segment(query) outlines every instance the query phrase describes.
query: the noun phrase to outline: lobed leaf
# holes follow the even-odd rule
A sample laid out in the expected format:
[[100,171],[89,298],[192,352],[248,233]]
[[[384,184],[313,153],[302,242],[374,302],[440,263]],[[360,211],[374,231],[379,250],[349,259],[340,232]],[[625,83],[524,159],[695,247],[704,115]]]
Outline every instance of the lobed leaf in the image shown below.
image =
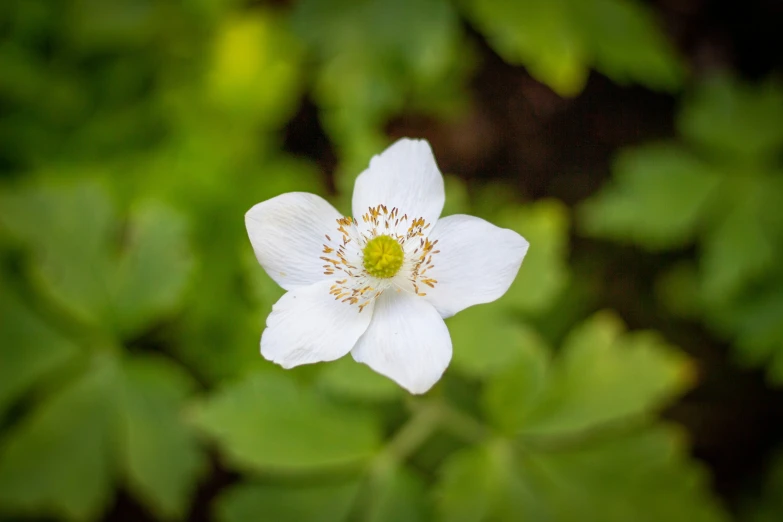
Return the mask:
[[668,145],[650,145],[621,152],[613,164],[614,180],[580,207],[579,215],[584,231],[590,235],[620,240],[630,240],[652,250],[665,249],[687,244],[697,237],[704,223],[713,202],[716,189],[720,186],[721,176],[710,166],[679,147]]
[[574,329],[564,343],[561,353],[548,366],[540,351],[489,382],[484,399],[487,415],[504,430],[537,437],[561,436],[581,432],[634,416],[642,415],[656,409],[689,386],[692,381],[692,370],[686,358],[651,333],[626,333],[620,320],[608,313],[599,313]]
[[379,432],[373,418],[356,411],[328,402],[316,394],[314,390],[297,385],[288,377],[271,372],[253,374],[206,399],[196,408],[194,420],[197,426],[216,441],[222,453],[232,465],[251,470],[282,471],[301,471],[354,465],[364,461],[375,453],[379,445]]
[[20,301],[0,278],[0,354],[0,414],[21,395],[54,371],[73,359],[80,349],[61,332],[54,328]]
[[508,228],[521,234],[531,245],[517,276],[501,302],[505,304],[530,314],[542,313],[548,309],[567,285],[570,275],[566,258],[568,253],[569,218],[567,209],[561,202],[554,200],[543,200],[524,207],[507,207],[492,221],[498,226]]
[[101,357],[94,361],[94,366],[47,400],[35,411],[7,434],[0,446],[0,505],[5,510],[20,513],[47,513],[64,517],[69,520],[84,521],[95,519],[108,504],[112,496],[112,479],[115,472],[114,458],[113,418],[117,395],[117,365],[113,358]]
[[535,78],[548,85],[561,96],[575,96],[581,92],[587,80],[590,68],[595,68],[621,84],[637,82],[659,90],[674,90],[682,83],[683,67],[681,61],[653,19],[652,13],[641,4],[631,0],[603,0],[586,3],[578,0],[529,0],[521,3],[508,0],[469,0],[464,2],[468,16],[478,27],[495,50],[509,63],[524,65]]
[[98,183],[83,182],[69,185],[30,185],[0,195],[0,225],[32,251],[32,270],[43,291],[75,317],[97,327],[125,335],[137,332],[162,314],[171,312],[179,303],[189,276],[192,262],[183,219],[174,212],[159,206],[142,206],[130,218],[124,243],[113,206],[106,191]]
[[403,520],[407,522],[424,522],[431,519],[426,484],[420,477],[397,462],[388,466],[381,472],[371,477],[366,493],[365,504],[362,520],[366,522],[394,522]]
[[455,369],[468,376],[476,378],[486,378],[506,369],[531,352],[545,352],[547,348],[543,341],[534,329],[507,314],[507,310],[498,304],[491,304],[468,308],[446,321],[452,338],[453,346],[453,358],[452,363]]
[[352,357],[344,357],[336,361],[331,362],[323,367],[319,376],[318,383],[323,389],[333,395],[359,401],[388,401],[400,398],[402,392],[399,386],[393,381],[371,370],[368,366],[355,362]]
[[768,81],[756,86],[746,84],[735,78],[724,74],[710,77],[697,85],[678,117],[678,129],[685,139],[702,146],[717,158],[724,158],[731,161],[766,160],[775,155],[783,144],[783,91],[775,81]]
[[313,485],[299,486],[246,482],[230,487],[223,491],[216,501],[214,509],[217,522],[245,522],[253,520],[267,520],[279,522],[318,522],[326,520],[336,522],[343,522],[347,521],[359,487],[356,482],[349,481],[340,483],[333,483],[326,485]]
[[194,384],[181,368],[161,358],[144,357],[126,360],[123,366],[123,391],[119,409],[119,421],[120,461],[131,491],[155,512],[165,519],[181,519],[185,514],[195,489],[196,482],[204,470],[206,462],[194,433],[182,419],[182,407],[186,398],[193,390]]
[[567,522],[624,522],[630,520],[642,522],[657,522],[661,520],[689,522],[719,522],[729,520],[708,493],[701,470],[686,458],[675,432],[664,427],[655,427],[638,432],[568,448],[551,451],[537,451],[501,441],[466,449],[453,455],[442,468],[439,485],[439,520],[446,522],[467,522],[533,520]]

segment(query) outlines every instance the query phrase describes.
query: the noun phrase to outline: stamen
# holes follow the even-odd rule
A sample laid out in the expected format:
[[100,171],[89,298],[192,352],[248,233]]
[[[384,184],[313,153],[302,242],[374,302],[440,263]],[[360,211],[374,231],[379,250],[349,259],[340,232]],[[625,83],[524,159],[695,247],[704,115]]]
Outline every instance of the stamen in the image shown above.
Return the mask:
[[336,230],[340,236],[335,241],[326,233],[327,243],[323,245],[324,274],[332,277],[339,269],[344,277],[333,284],[329,293],[338,301],[352,305],[357,305],[359,312],[389,289],[412,292],[419,296],[425,296],[420,284],[433,289],[438,281],[426,275],[428,271],[434,268],[433,257],[441,251],[433,249],[437,241],[430,241],[424,232],[432,227],[423,217],[409,218],[407,214],[400,215],[400,210],[396,207],[389,208],[384,205],[376,205],[360,216],[364,229],[359,231],[357,219],[349,217],[342,217],[336,220]]

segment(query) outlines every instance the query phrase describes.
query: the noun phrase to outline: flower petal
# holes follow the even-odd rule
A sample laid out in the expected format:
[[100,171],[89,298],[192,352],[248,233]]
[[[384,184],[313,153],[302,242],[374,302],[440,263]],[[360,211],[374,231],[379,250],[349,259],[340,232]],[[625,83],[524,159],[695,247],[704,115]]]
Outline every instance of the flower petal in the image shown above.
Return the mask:
[[352,351],[352,355],[357,362],[365,363],[375,371],[392,379],[412,393],[418,394],[426,392],[439,380],[451,360],[452,344],[447,327],[435,309],[423,299],[409,292],[388,290],[377,299],[371,323]]
[[369,304],[360,314],[358,306],[338,301],[328,292],[334,281],[328,280],[305,287],[296,288],[283,295],[273,307],[272,312],[267,319],[267,326],[262,335],[261,342],[261,353],[265,358],[286,368],[317,362],[335,360],[347,354],[367,328],[372,316],[372,304]]
[[257,258],[259,262],[270,276],[283,288],[287,290],[309,285],[325,279],[322,256],[325,234],[336,234],[336,220],[342,217],[330,204],[317,195],[306,193],[286,193],[253,206],[245,215],[246,228]]
[[427,222],[433,224],[439,217],[444,205],[445,197],[443,177],[438,168],[429,144],[424,140],[400,139],[382,153],[373,157],[368,168],[357,178],[354,189],[352,204],[354,217],[363,216],[369,208],[383,204],[389,209],[397,207],[401,214],[406,214],[411,218],[423,217]]
[[426,288],[426,298],[438,311],[442,317],[447,318],[472,305],[491,302],[501,297],[508,289],[516,276],[529,246],[528,241],[512,230],[500,228],[480,218],[464,215],[454,215],[438,220],[428,239],[438,241],[437,248],[441,252],[433,258],[435,266],[427,272],[427,276],[438,281],[434,288]]

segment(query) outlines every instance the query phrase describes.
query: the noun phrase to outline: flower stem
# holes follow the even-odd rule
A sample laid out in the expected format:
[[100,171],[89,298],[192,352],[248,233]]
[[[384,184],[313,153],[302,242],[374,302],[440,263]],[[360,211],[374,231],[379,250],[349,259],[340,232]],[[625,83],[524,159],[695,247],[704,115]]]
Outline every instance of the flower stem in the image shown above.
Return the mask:
[[411,417],[392,438],[386,448],[385,453],[397,461],[404,461],[418,449],[435,430],[441,422],[441,408],[437,402],[427,402],[414,406],[414,411]]
[[487,437],[488,431],[487,427],[470,415],[444,402],[440,404],[441,411],[440,414],[442,426],[453,434],[468,442],[475,443],[482,441]]

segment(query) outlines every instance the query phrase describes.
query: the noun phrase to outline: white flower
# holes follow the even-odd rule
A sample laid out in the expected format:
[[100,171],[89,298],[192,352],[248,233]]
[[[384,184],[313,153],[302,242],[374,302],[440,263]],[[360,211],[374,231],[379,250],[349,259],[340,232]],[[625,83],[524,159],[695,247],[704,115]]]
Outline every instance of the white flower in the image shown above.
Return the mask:
[[303,364],[335,360],[351,352],[355,360],[390,378],[414,394],[427,392],[440,378],[451,360],[452,344],[444,319],[472,305],[494,301],[506,292],[516,275],[529,246],[521,235],[468,215],[454,215],[439,219],[445,200],[443,179],[427,141],[401,139],[371,161],[369,167],[356,180],[352,202],[354,218],[341,216],[328,202],[313,193],[287,193],[256,205],[246,213],[246,227],[257,258],[265,270],[287,293],[274,305],[261,339],[261,354],[286,369]]

